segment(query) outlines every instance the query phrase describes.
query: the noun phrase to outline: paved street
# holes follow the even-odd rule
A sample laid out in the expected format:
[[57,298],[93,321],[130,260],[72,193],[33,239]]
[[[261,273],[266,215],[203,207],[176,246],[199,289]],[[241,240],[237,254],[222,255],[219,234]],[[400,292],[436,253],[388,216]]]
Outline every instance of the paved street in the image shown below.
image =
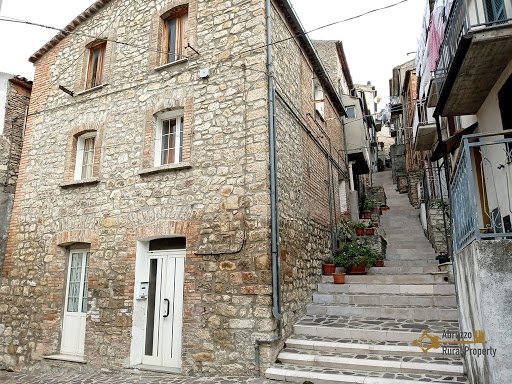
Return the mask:
[[[271,382],[262,378],[246,377],[228,377],[224,378],[218,377],[197,377],[185,378],[162,374],[163,375],[127,374],[83,374],[51,373],[40,374],[36,373],[16,373],[0,371],[0,383],[5,384],[12,384],[16,383],[23,384],[94,384],[98,383],[105,384],[158,384],[165,383],[188,384],[233,384],[237,383],[254,384],[266,384]],[[272,381],[273,384],[280,383],[279,381]]]
[[[37,372],[25,373],[19,373],[0,371],[0,383],[5,384],[23,383],[24,384],[94,384],[98,383],[105,384],[153,384],[168,383],[191,384],[232,384],[236,383],[255,384],[267,384],[271,382],[262,378],[248,377],[193,377],[189,378],[177,377],[170,375],[164,375],[124,374],[86,374],[52,373],[38,374]],[[273,384],[283,382],[272,380]]]

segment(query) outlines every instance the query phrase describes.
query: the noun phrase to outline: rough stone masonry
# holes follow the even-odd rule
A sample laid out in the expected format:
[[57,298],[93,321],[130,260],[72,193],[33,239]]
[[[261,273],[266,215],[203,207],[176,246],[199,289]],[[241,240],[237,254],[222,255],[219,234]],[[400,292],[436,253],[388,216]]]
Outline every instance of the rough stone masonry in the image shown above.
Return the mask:
[[[255,364],[255,340],[272,338],[276,333],[276,323],[271,312],[270,216],[266,55],[264,2],[260,0],[157,0],[153,1],[101,0],[98,9],[77,21],[77,31],[62,39],[35,60],[36,72],[0,289],[0,366],[14,369],[39,367],[45,356],[60,354],[70,248],[87,247],[90,251],[84,349],[85,370],[119,370],[133,365],[130,356],[138,243],[169,236],[186,236],[182,345],[182,373],[208,375],[252,374],[258,368]],[[321,259],[329,251],[330,213],[341,206],[328,198],[339,195],[338,183],[347,174],[343,160],[326,152],[327,147],[341,152],[344,137],[339,113],[329,96],[325,95],[325,119],[315,115],[312,81],[318,71],[295,39],[274,47],[276,67],[280,233],[284,330],[289,333],[294,322],[302,315],[320,274]],[[154,167],[155,114],[171,110],[184,110],[183,161],[171,166]],[[188,6],[188,43],[199,53],[187,48],[186,59],[162,66],[159,62],[162,15],[178,6]],[[96,136],[93,177],[76,182],[73,177],[79,135],[93,132]],[[107,37],[101,86],[86,90],[87,48],[95,40],[89,36]],[[274,40],[296,35],[295,27],[287,24],[281,0],[273,3]],[[261,368],[273,362],[282,340],[261,348]],[[203,79],[197,74],[201,68],[209,68],[209,77]],[[75,92],[73,97],[58,89],[59,84]]]

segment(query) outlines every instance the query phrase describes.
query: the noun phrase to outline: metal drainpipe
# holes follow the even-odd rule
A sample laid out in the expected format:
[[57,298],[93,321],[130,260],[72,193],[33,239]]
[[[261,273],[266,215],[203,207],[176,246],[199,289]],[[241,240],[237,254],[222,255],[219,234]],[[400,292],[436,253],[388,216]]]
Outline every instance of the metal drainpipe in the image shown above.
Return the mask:
[[267,37],[266,41],[267,47],[268,98],[269,136],[270,185],[271,215],[271,245],[272,267],[272,313],[277,322],[277,333],[273,338],[264,340],[256,340],[255,349],[255,363],[258,370],[260,366],[260,344],[270,344],[280,340],[282,336],[281,294],[279,248],[278,201],[276,139],[275,114],[275,94],[273,74],[272,35],[272,25],[271,0],[265,0]]

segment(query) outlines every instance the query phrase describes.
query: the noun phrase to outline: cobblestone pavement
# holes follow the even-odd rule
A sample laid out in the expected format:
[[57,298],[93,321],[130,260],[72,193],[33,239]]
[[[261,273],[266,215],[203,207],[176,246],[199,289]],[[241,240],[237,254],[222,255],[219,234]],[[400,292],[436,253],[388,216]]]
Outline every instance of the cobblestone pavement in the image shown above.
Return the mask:
[[153,374],[149,375],[139,374],[84,374],[50,373],[40,374],[32,372],[28,373],[16,373],[0,371],[0,383],[5,384],[101,384],[165,384],[169,383],[182,384],[234,384],[238,383],[249,384],[264,384],[285,383],[277,381],[270,381],[263,378],[247,377],[228,377],[224,378],[220,377],[178,377],[170,375],[157,375]]

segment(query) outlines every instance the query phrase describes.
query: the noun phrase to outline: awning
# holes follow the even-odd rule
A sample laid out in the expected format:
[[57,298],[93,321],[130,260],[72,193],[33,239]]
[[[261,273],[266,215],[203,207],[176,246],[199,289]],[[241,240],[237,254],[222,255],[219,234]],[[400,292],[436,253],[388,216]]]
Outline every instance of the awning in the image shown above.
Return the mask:
[[453,136],[444,141],[442,141],[440,146],[439,140],[436,144],[430,161],[436,161],[444,157],[444,148],[446,149],[446,153],[452,153],[459,147],[461,142],[462,136],[467,135],[473,133],[478,126],[478,122],[458,132]]

